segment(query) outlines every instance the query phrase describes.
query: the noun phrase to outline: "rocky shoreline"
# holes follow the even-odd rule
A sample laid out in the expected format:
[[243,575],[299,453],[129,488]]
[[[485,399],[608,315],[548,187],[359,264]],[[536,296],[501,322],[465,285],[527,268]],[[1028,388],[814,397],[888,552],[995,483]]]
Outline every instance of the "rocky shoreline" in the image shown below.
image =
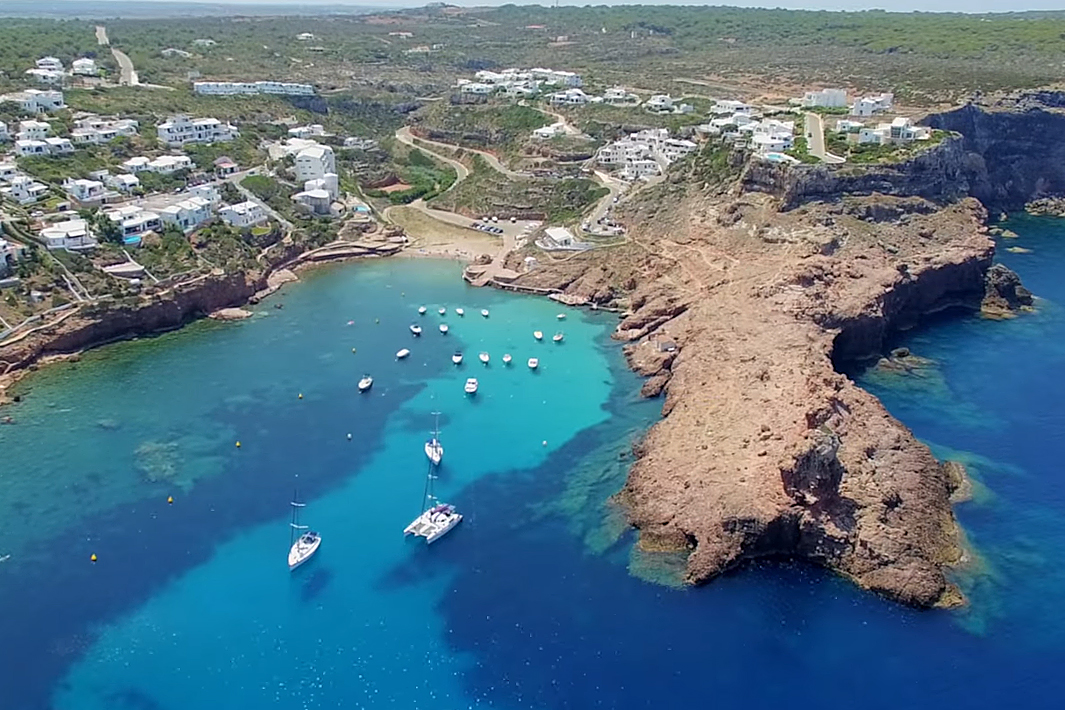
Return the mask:
[[[559,263],[548,262],[515,281],[517,287],[553,289],[576,301],[625,308],[616,333],[634,370],[645,376],[644,396],[664,395],[663,419],[651,429],[636,451],[637,459],[618,498],[626,505],[645,549],[687,551],[687,581],[702,584],[747,559],[784,555],[820,564],[890,598],[921,608],[964,604],[962,593],[949,579],[949,570],[967,558],[952,505],[967,489],[963,466],[940,462],[870,394],[841,373],[841,365],[882,354],[892,334],[944,309],[962,308],[999,319],[1031,306],[1032,298],[1013,272],[992,262],[994,250],[984,206],[967,194],[1003,195],[994,208],[1015,208],[1019,195],[995,190],[995,175],[1005,173],[993,156],[1014,154],[986,141],[973,153],[972,142],[955,137],[927,157],[887,170],[875,166],[864,175],[849,166],[841,178],[823,166],[739,177],[732,185],[662,186],[628,211],[632,242],[603,256],[593,252]],[[1001,131],[1006,141],[1024,134],[1015,129]],[[970,110],[964,116],[979,126],[983,120]]]

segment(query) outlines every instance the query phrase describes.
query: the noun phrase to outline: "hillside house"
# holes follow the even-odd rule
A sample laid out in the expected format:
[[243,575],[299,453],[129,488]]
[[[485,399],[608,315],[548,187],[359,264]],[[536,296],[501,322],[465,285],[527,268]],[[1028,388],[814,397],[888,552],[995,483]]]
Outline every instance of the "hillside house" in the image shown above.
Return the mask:
[[170,58],[176,57],[185,58],[189,58],[193,55],[186,51],[174,48],[165,48],[160,52],[163,57]]
[[[146,171],[162,174],[170,174],[182,170],[187,170],[193,168],[193,162],[188,156],[182,155],[164,155],[149,161],[146,166]],[[131,169],[130,172],[137,172]]]
[[27,89],[29,90],[0,95],[0,103],[7,102],[15,102],[22,112],[36,114],[66,108],[62,91],[56,90]]
[[49,134],[51,127],[49,123],[30,119],[32,120],[23,120],[19,122],[19,129],[16,135],[16,139],[21,140],[30,140],[43,141]]
[[851,115],[858,116],[871,116],[875,114],[887,112],[893,108],[893,94],[889,93],[880,93],[882,94],[863,97],[856,100],[852,107]]
[[921,126],[915,126],[908,117],[897,117],[890,123],[881,123],[874,128],[862,127],[857,134],[857,143],[862,144],[895,145],[905,144],[918,140],[928,140],[931,136],[931,129]]
[[306,139],[307,138],[326,136],[326,132],[324,128],[321,124],[309,124],[311,125],[299,126],[288,129],[287,134],[293,137]]
[[309,213],[322,216],[328,216],[331,212],[332,199],[327,190],[319,189],[314,190],[306,190],[292,196],[292,200],[300,207]]
[[620,87],[613,87],[605,91],[603,95],[603,102],[612,105],[634,105],[639,103],[640,99],[636,94],[631,93]]
[[130,119],[107,119],[96,116],[91,116],[75,121],[75,127],[71,132],[71,139],[75,144],[84,145],[95,145],[109,142],[123,136],[137,136],[138,122]]
[[234,160],[227,156],[222,156],[213,161],[213,165],[215,173],[218,177],[227,177],[239,172],[239,166]]
[[671,113],[674,109],[674,103],[672,98],[668,95],[657,94],[649,98],[644,104],[646,110],[657,113]]
[[102,201],[106,193],[105,188],[103,183],[97,180],[79,179],[67,179],[63,184],[63,188],[70,197],[75,200],[82,203],[90,203]]
[[842,89],[827,88],[816,91],[809,91],[805,93],[801,101],[801,105],[808,108],[813,107],[840,108],[848,106],[847,92]]
[[711,108],[711,113],[718,116],[730,114],[744,114],[748,115],[753,112],[753,108],[743,102],[736,100],[716,100],[714,104]]
[[315,89],[312,85],[288,82],[266,81],[257,81],[253,82],[193,82],[194,93],[205,95],[220,95],[225,96],[266,94],[279,95],[315,95]]
[[0,163],[0,181],[5,182],[11,182],[15,177],[19,175],[19,172],[16,164],[3,162],[5,163]]
[[592,98],[579,88],[572,88],[562,91],[553,93],[548,96],[549,103],[554,106],[582,106],[587,104]]
[[247,228],[268,221],[268,215],[256,202],[246,201],[238,204],[224,206],[218,211],[219,216],[226,224],[239,229]]
[[164,225],[174,225],[186,232],[191,231],[210,218],[212,214],[210,202],[202,197],[193,196],[163,208],[159,210],[159,216]]
[[33,78],[38,82],[44,84],[57,84],[61,83],[66,75],[64,72],[41,69],[29,69],[24,73]]
[[65,71],[65,68],[61,60],[55,57],[47,56],[36,60],[35,64],[36,68],[42,70],[59,72],[61,73]]
[[72,74],[83,76],[93,76],[97,75],[98,71],[94,58],[80,58],[74,60],[72,63]]
[[10,187],[3,188],[2,192],[11,199],[17,202],[21,205],[26,205],[35,203],[46,196],[49,191],[48,187],[40,183],[25,175],[16,175],[10,181]]
[[184,115],[175,115],[157,126],[157,132],[159,140],[172,147],[180,147],[189,143],[198,143],[207,144],[231,140],[240,134],[236,128],[228,123],[224,123],[215,118],[202,118],[192,119]]
[[8,127],[6,123],[0,120],[0,142],[5,142],[11,140],[11,136],[9,132]]
[[542,140],[548,140],[555,137],[565,135],[565,124],[561,122],[558,122],[533,130],[533,137]]
[[475,95],[486,96],[495,92],[497,86],[478,82],[464,82],[459,87],[460,94],[469,95]]
[[297,180],[301,182],[322,178],[328,173],[336,173],[335,155],[331,147],[322,145],[314,145],[300,150],[295,156],[295,170]]
[[129,193],[141,185],[138,176],[128,173],[124,173],[118,175],[108,176],[104,181],[107,185],[124,193]]
[[137,205],[126,205],[120,208],[110,210],[105,213],[110,220],[118,225],[123,239],[128,242],[136,241],[151,232],[162,232],[163,225],[159,215],[153,211],[147,210]]
[[81,251],[93,249],[97,246],[96,240],[90,229],[86,220],[78,218],[52,224],[42,229],[39,235],[45,242],[46,247],[51,250],[62,249],[70,251]]

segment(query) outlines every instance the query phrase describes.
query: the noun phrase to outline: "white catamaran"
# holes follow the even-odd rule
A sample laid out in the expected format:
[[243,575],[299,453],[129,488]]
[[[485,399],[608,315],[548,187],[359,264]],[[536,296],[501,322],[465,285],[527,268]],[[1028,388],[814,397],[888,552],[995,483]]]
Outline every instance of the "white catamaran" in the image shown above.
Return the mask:
[[435,420],[433,435],[425,444],[425,452],[428,458],[433,464],[438,466],[441,462],[444,450],[439,439],[439,412],[434,412]]
[[290,536],[290,550],[288,556],[288,565],[290,570],[294,570],[313,556],[317,551],[321,543],[321,537],[319,533],[309,530],[308,526],[299,524],[299,510],[307,505],[298,501],[295,492],[291,503],[292,509],[292,520],[290,524],[291,531]]
[[423,498],[422,513],[404,529],[404,535],[412,535],[424,537],[429,545],[447,533],[461,521],[463,516],[457,512],[455,506],[441,502],[435,497],[433,481],[436,477],[436,466],[430,462]]

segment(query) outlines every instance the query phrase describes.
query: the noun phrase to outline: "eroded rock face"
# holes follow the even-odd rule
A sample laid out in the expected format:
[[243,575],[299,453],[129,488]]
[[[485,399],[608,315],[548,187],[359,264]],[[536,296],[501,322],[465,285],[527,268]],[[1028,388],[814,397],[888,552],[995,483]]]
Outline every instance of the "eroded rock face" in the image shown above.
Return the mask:
[[1014,311],[1032,306],[1034,301],[1033,297],[1030,291],[1022,285],[1020,279],[1015,272],[1001,264],[995,264],[985,273],[985,293],[981,308],[984,314],[994,317],[1011,316]]
[[[745,194],[731,200],[690,196],[684,204],[670,206],[676,220],[633,230],[633,243],[613,253],[605,270],[585,269],[617,284],[629,278],[635,283],[617,334],[634,369],[648,376],[645,395],[664,393],[663,419],[648,432],[621,494],[645,547],[689,550],[687,580],[702,583],[750,557],[790,555],[826,565],[867,588],[918,607],[956,603],[962,598],[945,577],[945,569],[962,555],[950,499],[961,477],[941,463],[871,395],[837,372],[832,359],[881,352],[888,333],[944,306],[980,307],[993,252],[980,204],[968,199],[947,205],[875,195],[778,211],[779,203],[768,195]],[[566,289],[580,263],[598,258],[594,253],[571,260],[554,284],[548,268],[536,275],[539,284]],[[632,224],[652,224],[644,215],[634,215]],[[1009,278],[995,277],[1008,292]]]

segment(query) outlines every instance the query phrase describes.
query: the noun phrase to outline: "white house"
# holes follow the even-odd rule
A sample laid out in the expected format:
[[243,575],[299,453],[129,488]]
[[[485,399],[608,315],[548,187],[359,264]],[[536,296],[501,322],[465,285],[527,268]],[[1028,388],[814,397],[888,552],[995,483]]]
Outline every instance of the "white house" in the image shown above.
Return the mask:
[[807,107],[815,107],[838,108],[846,107],[848,104],[847,92],[842,89],[827,88],[817,91],[809,91],[805,93],[802,99],[802,106]]
[[568,71],[560,71],[542,68],[533,68],[528,71],[532,78],[543,82],[546,84],[577,88],[583,85],[582,77],[578,74]]
[[590,97],[578,88],[571,88],[566,90],[553,93],[548,96],[549,101],[551,105],[562,106],[581,106],[585,105],[590,101]]
[[889,93],[880,93],[882,94],[863,97],[856,100],[852,107],[851,114],[857,116],[871,116],[877,113],[882,113],[890,110],[893,106],[893,94]]
[[0,142],[11,140],[11,137],[6,123],[0,120]]
[[76,75],[91,76],[95,75],[98,73],[95,60],[91,58],[80,58],[74,60],[72,63],[72,74]]
[[7,102],[15,102],[23,112],[36,114],[66,108],[62,92],[58,90],[49,90],[30,89],[23,91],[0,95],[0,103]]
[[75,127],[71,132],[71,140],[77,144],[99,144],[109,142],[121,136],[132,136],[137,135],[138,121],[130,119],[114,119],[95,116],[89,116],[75,121]]
[[193,196],[163,208],[159,210],[159,217],[164,224],[172,224],[187,232],[211,218],[211,206],[208,201],[200,197]]
[[322,178],[328,173],[336,173],[335,157],[331,147],[322,145],[314,145],[300,150],[295,157],[295,164],[296,178],[301,182]]
[[365,151],[370,150],[377,147],[377,143],[374,139],[358,137],[346,137],[343,142],[343,146],[346,147],[353,148]]
[[74,152],[74,147],[68,138],[49,137],[43,141],[47,146],[49,155],[59,155],[70,154]]
[[149,164],[151,161],[148,157],[138,156],[124,161],[121,165],[127,172],[135,174],[141,172],[150,170]]
[[458,87],[461,94],[474,95],[491,95],[497,88],[493,85],[477,82],[465,82]]
[[683,139],[675,139],[671,138],[662,142],[659,151],[662,157],[671,163],[693,153],[698,148],[697,144],[689,140]]
[[635,94],[631,93],[620,87],[613,87],[605,91],[603,95],[603,102],[612,105],[622,105],[639,103],[639,97]]
[[316,190],[307,190],[298,193],[292,196],[292,200],[299,206],[313,214],[320,215],[326,215],[330,214],[332,200],[329,194],[326,190],[318,189]]
[[865,126],[861,121],[857,121],[846,119],[839,119],[836,123],[836,131],[842,133],[850,133],[858,131]]
[[716,115],[735,114],[749,114],[753,111],[752,107],[741,101],[735,100],[716,100],[714,105],[711,108],[711,113]]
[[22,157],[48,155],[49,151],[48,145],[44,141],[38,140],[15,140],[15,151],[17,156]]
[[34,78],[40,83],[47,84],[60,84],[65,76],[65,72],[42,69],[27,69],[25,74]]
[[565,135],[565,124],[561,122],[557,122],[534,130],[533,135],[535,138],[543,140],[548,140],[555,137]]
[[315,34],[308,32],[304,32],[296,35],[296,39],[300,41],[309,41],[315,39]]
[[140,186],[140,180],[135,175],[128,173],[110,176],[104,181],[107,185],[116,189],[122,192],[128,193]]
[[162,221],[157,213],[145,209],[137,205],[127,205],[120,208],[110,210],[105,213],[111,221],[118,225],[124,239],[136,239],[142,237],[150,232],[162,232]]
[[674,108],[674,103],[672,98],[668,95],[664,95],[658,94],[653,96],[645,102],[644,106],[646,110],[659,113],[672,112]]
[[10,187],[3,189],[6,195],[20,204],[25,205],[35,203],[49,193],[48,187],[41,183],[35,181],[30,177],[23,175],[17,175],[10,179]]
[[63,72],[65,68],[62,62],[57,57],[47,56],[36,60],[36,69],[60,72]]
[[325,136],[326,132],[324,128],[321,124],[310,124],[303,126],[299,126],[288,129],[288,135],[293,137],[305,139],[308,138]]
[[182,155],[163,155],[148,162],[145,169],[148,171],[160,174],[169,174],[182,170],[191,169],[193,166],[193,162],[188,156]]
[[174,48],[166,48],[160,51],[163,57],[170,58],[175,57],[188,58],[192,56],[190,52]]
[[208,47],[213,46],[218,43],[212,39],[206,38],[201,39],[196,39],[193,41],[193,45],[201,47]]
[[337,173],[325,173],[323,177],[309,180],[304,183],[304,190],[310,192],[322,190],[328,193],[331,200],[335,200],[339,194],[339,181]]
[[96,202],[102,200],[105,194],[105,189],[103,183],[97,180],[75,179],[67,179],[63,184],[64,189],[70,197],[80,202]]
[[190,187],[187,191],[190,195],[204,200],[213,207],[221,203],[221,194],[218,187],[212,184],[206,183]]
[[219,216],[226,224],[239,229],[250,227],[268,221],[268,215],[256,202],[246,201],[238,204],[224,206],[218,211]]
[[8,163],[0,163],[0,181],[7,182],[11,182],[15,177],[19,175],[19,172],[16,164],[12,163]]
[[227,123],[223,123],[215,118],[204,118],[192,119],[184,115],[175,115],[157,126],[157,132],[159,140],[173,147],[179,147],[189,143],[202,143],[206,144],[231,140],[239,134],[235,127]]
[[92,249],[98,245],[85,219],[78,218],[52,224],[41,230],[40,236],[45,242],[47,249],[64,249],[74,251]]
[[15,137],[19,140],[31,140],[42,141],[47,137],[51,127],[49,123],[30,119],[32,120],[23,120],[19,122],[19,130]]

